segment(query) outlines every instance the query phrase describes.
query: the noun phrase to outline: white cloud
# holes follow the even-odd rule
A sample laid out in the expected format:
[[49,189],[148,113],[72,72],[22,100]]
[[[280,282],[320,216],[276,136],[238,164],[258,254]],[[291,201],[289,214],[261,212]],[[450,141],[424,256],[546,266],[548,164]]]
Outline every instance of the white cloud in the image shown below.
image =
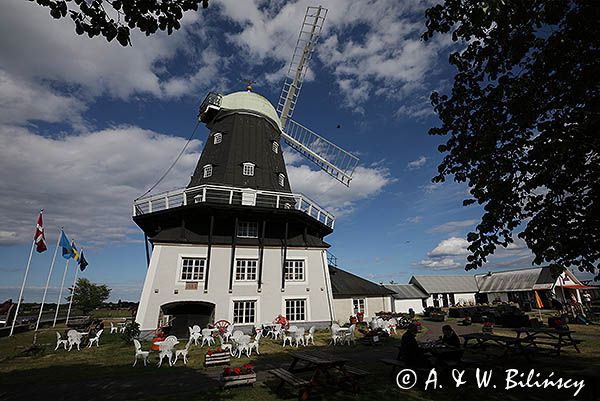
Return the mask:
[[457,256],[462,256],[467,254],[468,252],[467,248],[469,244],[467,240],[463,238],[455,237],[451,237],[440,242],[433,250],[428,253],[428,256],[434,258],[438,257]]
[[410,170],[415,170],[420,168],[424,166],[427,161],[427,159],[425,156],[421,156],[415,160],[412,161],[407,164],[407,168]]
[[428,259],[422,260],[417,264],[422,267],[441,270],[448,269],[452,269],[456,268],[461,265],[452,258],[442,258],[440,259]]
[[426,194],[430,194],[439,189],[443,186],[443,183],[441,182],[433,182],[428,184],[427,184],[420,187]]
[[474,228],[473,226],[478,223],[478,220],[468,219],[469,220],[452,221],[436,226],[427,231],[430,233],[447,233],[454,232],[468,228]]
[[[88,242],[105,242],[126,240],[129,234],[140,234],[131,219],[131,202],[148,189],[166,169],[182,148],[186,140],[179,137],[173,137],[135,127],[123,126],[80,135],[52,138],[37,135],[23,128],[0,126],[0,209],[11,212],[0,215],[0,225],[3,229],[0,239],[1,245],[31,239],[38,208],[45,208],[45,222],[48,232],[61,225],[74,238]],[[157,190],[185,186],[199,156],[200,141],[194,140],[166,180]]]
[[406,222],[413,224],[419,224],[422,220],[422,216],[414,216],[406,219]]

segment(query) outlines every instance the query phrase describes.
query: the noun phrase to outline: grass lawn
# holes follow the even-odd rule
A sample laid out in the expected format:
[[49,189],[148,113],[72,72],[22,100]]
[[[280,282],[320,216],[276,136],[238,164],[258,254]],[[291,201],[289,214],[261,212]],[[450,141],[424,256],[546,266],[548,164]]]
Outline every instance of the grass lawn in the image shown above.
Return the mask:
[[[202,366],[207,347],[192,346],[188,358],[190,363],[185,367],[180,359],[173,368],[164,363],[160,369],[156,367],[157,357],[155,353],[151,354],[150,365],[144,368],[143,364],[132,367],[134,351],[132,346],[123,342],[119,334],[111,334],[106,329],[101,338],[100,346],[67,352],[62,349],[54,351],[57,330],[45,329],[38,334],[38,341],[45,349],[39,356],[23,356],[22,351],[32,343],[33,332],[19,334],[9,338],[0,338],[0,400],[63,400],[120,399],[151,400],[253,400],[260,401],[297,399],[297,393],[289,388],[276,392],[278,381],[266,373],[268,369],[287,366],[291,361],[288,353],[293,350],[288,347],[282,348],[280,340],[262,339],[260,346],[261,355],[253,355],[249,358],[232,359],[232,368],[250,362],[255,365],[258,377],[257,385],[225,390],[219,388],[219,377],[222,367],[206,368]],[[478,389],[474,380],[456,389],[449,373],[440,372],[439,384],[443,384],[444,388],[423,390],[423,383],[410,390],[400,390],[390,376],[389,367],[378,362],[379,358],[393,358],[398,354],[394,344],[399,344],[402,331],[386,340],[383,345],[374,347],[358,343],[353,346],[328,346],[328,332],[317,332],[315,345],[306,348],[339,354],[350,360],[349,364],[368,371],[370,375],[361,382],[361,392],[355,396],[349,389],[337,386],[322,388],[317,398],[328,400],[496,400],[500,401],[558,399],[591,399],[581,396],[573,398],[573,391],[547,389],[537,395],[528,390]],[[531,367],[539,371],[554,371],[557,376],[571,377],[583,369],[600,363],[600,325],[588,326],[571,326],[576,332],[574,337],[583,341],[580,355],[571,348],[563,352],[560,357],[543,353],[537,354],[529,361],[516,356],[503,361],[498,357],[472,352],[468,354],[469,364],[461,368],[469,368],[465,377],[474,373],[475,367],[494,370],[494,374],[504,374],[505,369],[514,368],[527,373]],[[425,330],[419,336],[422,340],[437,338],[441,324],[424,321]],[[515,336],[510,330],[495,327],[495,334]],[[474,324],[467,329],[474,332],[481,331],[481,325]],[[150,349],[150,343],[143,343],[143,349]],[[56,328],[63,333],[65,326]],[[181,340],[180,349],[186,341]]]

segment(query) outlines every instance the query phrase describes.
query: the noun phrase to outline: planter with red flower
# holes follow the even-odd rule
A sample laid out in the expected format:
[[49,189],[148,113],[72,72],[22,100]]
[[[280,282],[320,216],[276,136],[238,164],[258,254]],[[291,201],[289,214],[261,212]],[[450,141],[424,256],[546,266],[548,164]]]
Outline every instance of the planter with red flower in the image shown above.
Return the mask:
[[423,326],[421,322],[419,321],[414,321],[414,323],[417,327],[417,331],[420,332],[422,331]]
[[493,329],[494,325],[492,322],[488,321],[487,321],[483,323],[482,330],[483,333],[493,334]]
[[230,355],[229,351],[219,348],[214,349],[209,349],[206,354],[204,364],[205,367],[221,365],[230,363]]
[[221,384],[223,388],[247,384],[251,384],[253,385],[256,381],[256,373],[252,364],[246,364],[241,367],[236,367],[232,368],[228,367],[223,369],[221,376]]
[[364,320],[364,312],[357,312],[356,315],[358,322],[363,322]]

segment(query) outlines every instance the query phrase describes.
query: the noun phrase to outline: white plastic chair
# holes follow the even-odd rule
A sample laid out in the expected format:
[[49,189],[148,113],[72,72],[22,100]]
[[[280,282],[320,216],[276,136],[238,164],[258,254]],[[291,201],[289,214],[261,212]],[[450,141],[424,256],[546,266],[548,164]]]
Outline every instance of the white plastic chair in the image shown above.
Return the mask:
[[240,336],[235,339],[237,346],[237,356],[239,359],[245,350],[248,356],[248,348],[251,340],[250,336],[246,335],[241,335],[243,336]]
[[96,346],[99,347],[99,339],[103,331],[103,328],[96,333],[95,337],[89,339],[88,348],[90,348],[95,342],[96,344]]
[[259,341],[262,337],[263,335],[263,330],[262,326],[255,326],[255,341]]
[[111,334],[116,333],[117,333],[118,329],[118,327],[114,326],[113,322],[110,322],[110,327],[111,325],[110,332]]
[[164,357],[168,357],[169,365],[173,367],[173,350],[175,346],[180,343],[175,336],[169,336],[159,344],[159,360],[158,367],[162,366],[162,361]]
[[340,326],[337,324],[335,323],[331,325],[331,340],[330,344],[332,345],[336,345],[342,338],[340,334],[339,333]]
[[239,330],[234,330],[231,336],[231,339],[237,342],[237,341],[240,337],[244,335],[243,331]]
[[226,330],[223,334],[224,340],[227,342],[229,342],[230,338],[232,335],[234,331],[234,324],[231,324],[227,326]]
[[67,350],[68,340],[66,339],[62,339],[60,334],[61,333],[57,332],[57,341],[55,351],[62,345],[63,346],[65,350]]
[[305,335],[305,341],[307,345],[308,343],[309,339],[312,343],[313,346],[314,344],[314,335],[316,328],[315,326],[311,326],[308,332],[309,333]]
[[119,328],[119,332],[122,333],[124,333],[126,328],[126,323],[121,323],[123,324],[120,324]]
[[78,350],[80,350],[80,346],[83,335],[84,334],[80,333],[73,329],[72,329],[67,332],[67,340],[69,344],[69,346],[68,351],[72,351],[73,345],[76,345]]
[[293,341],[292,333],[289,333],[285,332],[287,333],[282,333],[283,343],[283,347],[285,347],[286,343],[290,342],[289,343],[290,347],[291,346],[293,345],[292,341]]
[[273,326],[272,327],[268,334],[271,335],[274,339],[278,339],[279,337],[279,336],[283,335],[282,330],[282,325],[279,323],[278,323]]
[[177,361],[180,356],[182,357],[185,366],[186,364],[187,366],[187,358],[188,352],[192,341],[193,340],[189,339],[184,349],[178,350],[175,351],[175,358],[173,364],[176,364]]
[[210,329],[206,328],[204,330],[203,328],[201,332],[202,336],[202,341],[201,346],[204,346],[205,342],[206,342],[208,346],[210,346],[216,342],[212,336],[212,332]]
[[246,348],[248,358],[251,354],[253,349],[255,349],[257,354],[260,355],[259,350],[259,343],[255,338],[255,340],[249,343]]
[[199,326],[196,325],[192,327],[189,327],[189,332],[190,334],[189,339],[193,341],[194,343],[194,345],[198,345],[198,341],[200,340],[201,335],[201,331],[199,327]]
[[354,344],[355,342],[355,324],[354,324],[350,326],[348,331],[344,334],[344,336],[342,340],[349,345],[350,345],[350,343]]
[[294,333],[293,331],[293,335],[296,345],[297,349],[299,345],[301,342],[303,346],[307,346],[306,345],[304,337],[305,330],[303,327],[299,327]]
[[145,367],[147,364],[148,359],[149,355],[149,351],[142,351],[141,347],[141,343],[136,338],[132,341],[134,342],[135,350],[135,358],[133,366],[135,366],[137,362],[138,359],[143,359]]

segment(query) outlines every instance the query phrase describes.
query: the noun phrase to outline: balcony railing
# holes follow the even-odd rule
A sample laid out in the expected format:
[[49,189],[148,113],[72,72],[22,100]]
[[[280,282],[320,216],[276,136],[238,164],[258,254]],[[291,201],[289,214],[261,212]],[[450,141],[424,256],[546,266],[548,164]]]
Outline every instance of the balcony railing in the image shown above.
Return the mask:
[[241,188],[211,185],[202,185],[196,187],[181,189],[144,197],[135,201],[133,205],[133,216],[138,216],[164,210],[196,203],[223,204],[280,209],[293,209],[302,211],[330,228],[334,228],[334,216],[309,198],[301,194],[256,190],[248,188]]

